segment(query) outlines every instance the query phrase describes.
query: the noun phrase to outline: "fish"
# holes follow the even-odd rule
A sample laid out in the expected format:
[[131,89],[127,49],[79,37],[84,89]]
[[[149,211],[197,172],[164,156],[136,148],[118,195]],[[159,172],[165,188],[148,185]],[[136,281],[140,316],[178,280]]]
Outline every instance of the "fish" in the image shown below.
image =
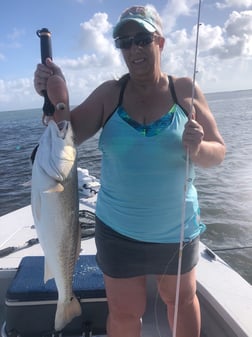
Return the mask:
[[72,285],[75,264],[80,252],[80,244],[81,240],[79,220],[78,180],[77,171],[77,150],[74,141],[74,135],[70,121],[63,121],[58,124],[52,119],[49,122],[41,137],[36,152],[32,155],[33,159],[31,185],[31,203],[33,218],[39,241],[44,253],[45,258],[44,271],[44,284],[50,279],[54,278],[58,293],[58,298],[54,326],[55,331],[61,331],[75,317],[81,315],[81,307],[79,302],[73,292]]

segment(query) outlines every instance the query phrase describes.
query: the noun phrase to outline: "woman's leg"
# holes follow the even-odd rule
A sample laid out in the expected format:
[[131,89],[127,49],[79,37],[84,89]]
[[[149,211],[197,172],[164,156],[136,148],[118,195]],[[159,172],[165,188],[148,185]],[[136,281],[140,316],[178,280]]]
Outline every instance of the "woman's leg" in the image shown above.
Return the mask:
[[104,276],[109,309],[109,314],[107,324],[107,331],[108,337],[140,337],[141,331],[141,320],[140,320],[144,313],[146,305],[146,280],[144,276],[124,279],[118,278],[112,278],[106,275]]
[[[177,325],[177,332],[176,337],[200,337],[200,324],[201,326],[200,308],[198,300],[196,293],[196,276],[195,267],[189,272],[181,275],[179,302]],[[163,275],[157,276],[159,293],[162,299],[167,306],[168,312],[168,318],[171,329],[173,326],[175,304],[176,288],[177,276]]]

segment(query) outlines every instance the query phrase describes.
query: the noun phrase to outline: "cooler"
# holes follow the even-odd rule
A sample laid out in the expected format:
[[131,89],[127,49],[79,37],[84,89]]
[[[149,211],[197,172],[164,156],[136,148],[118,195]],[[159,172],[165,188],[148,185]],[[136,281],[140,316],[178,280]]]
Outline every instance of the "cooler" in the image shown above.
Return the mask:
[[[7,292],[6,299],[6,324],[5,329],[8,336],[33,337],[42,337],[54,335],[54,323],[57,300],[57,290],[54,280],[49,280],[45,285],[43,281],[44,265],[44,257],[40,256],[26,257],[22,259],[15,277],[10,286]],[[73,319],[73,321],[66,326],[60,334],[64,336],[84,336],[101,335],[106,333],[106,321],[108,310],[103,277],[102,273],[98,267],[94,255],[81,255],[76,264],[73,280],[73,290],[76,296],[80,301],[82,309],[82,315]]]

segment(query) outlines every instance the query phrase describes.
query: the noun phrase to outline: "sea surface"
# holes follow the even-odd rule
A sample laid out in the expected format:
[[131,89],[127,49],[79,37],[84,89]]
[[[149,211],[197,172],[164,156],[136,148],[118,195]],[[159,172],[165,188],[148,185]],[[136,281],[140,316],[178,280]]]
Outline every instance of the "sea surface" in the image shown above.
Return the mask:
[[[202,221],[207,225],[207,230],[202,236],[202,241],[212,249],[224,250],[217,253],[248,281],[252,284],[252,247],[252,220],[252,94],[252,90],[206,94],[209,105],[216,119],[227,146],[226,158],[220,166],[208,169],[197,169],[196,185],[199,195]],[[30,155],[44,129],[41,120],[42,113],[40,109],[0,112],[0,158],[1,162],[0,169],[0,216],[30,204],[30,187],[31,172]],[[91,175],[100,176],[100,153],[97,147],[98,134],[80,146],[78,150],[79,160],[78,166],[88,168]]]

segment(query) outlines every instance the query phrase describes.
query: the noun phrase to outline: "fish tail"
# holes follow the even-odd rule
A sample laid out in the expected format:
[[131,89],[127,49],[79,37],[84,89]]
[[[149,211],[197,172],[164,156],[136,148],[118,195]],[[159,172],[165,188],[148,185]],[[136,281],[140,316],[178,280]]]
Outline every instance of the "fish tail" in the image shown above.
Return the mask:
[[75,296],[73,296],[70,301],[66,302],[58,302],[57,307],[55,319],[55,330],[57,331],[61,331],[66,325],[72,321],[72,319],[76,317],[81,315],[81,307],[79,302]]

